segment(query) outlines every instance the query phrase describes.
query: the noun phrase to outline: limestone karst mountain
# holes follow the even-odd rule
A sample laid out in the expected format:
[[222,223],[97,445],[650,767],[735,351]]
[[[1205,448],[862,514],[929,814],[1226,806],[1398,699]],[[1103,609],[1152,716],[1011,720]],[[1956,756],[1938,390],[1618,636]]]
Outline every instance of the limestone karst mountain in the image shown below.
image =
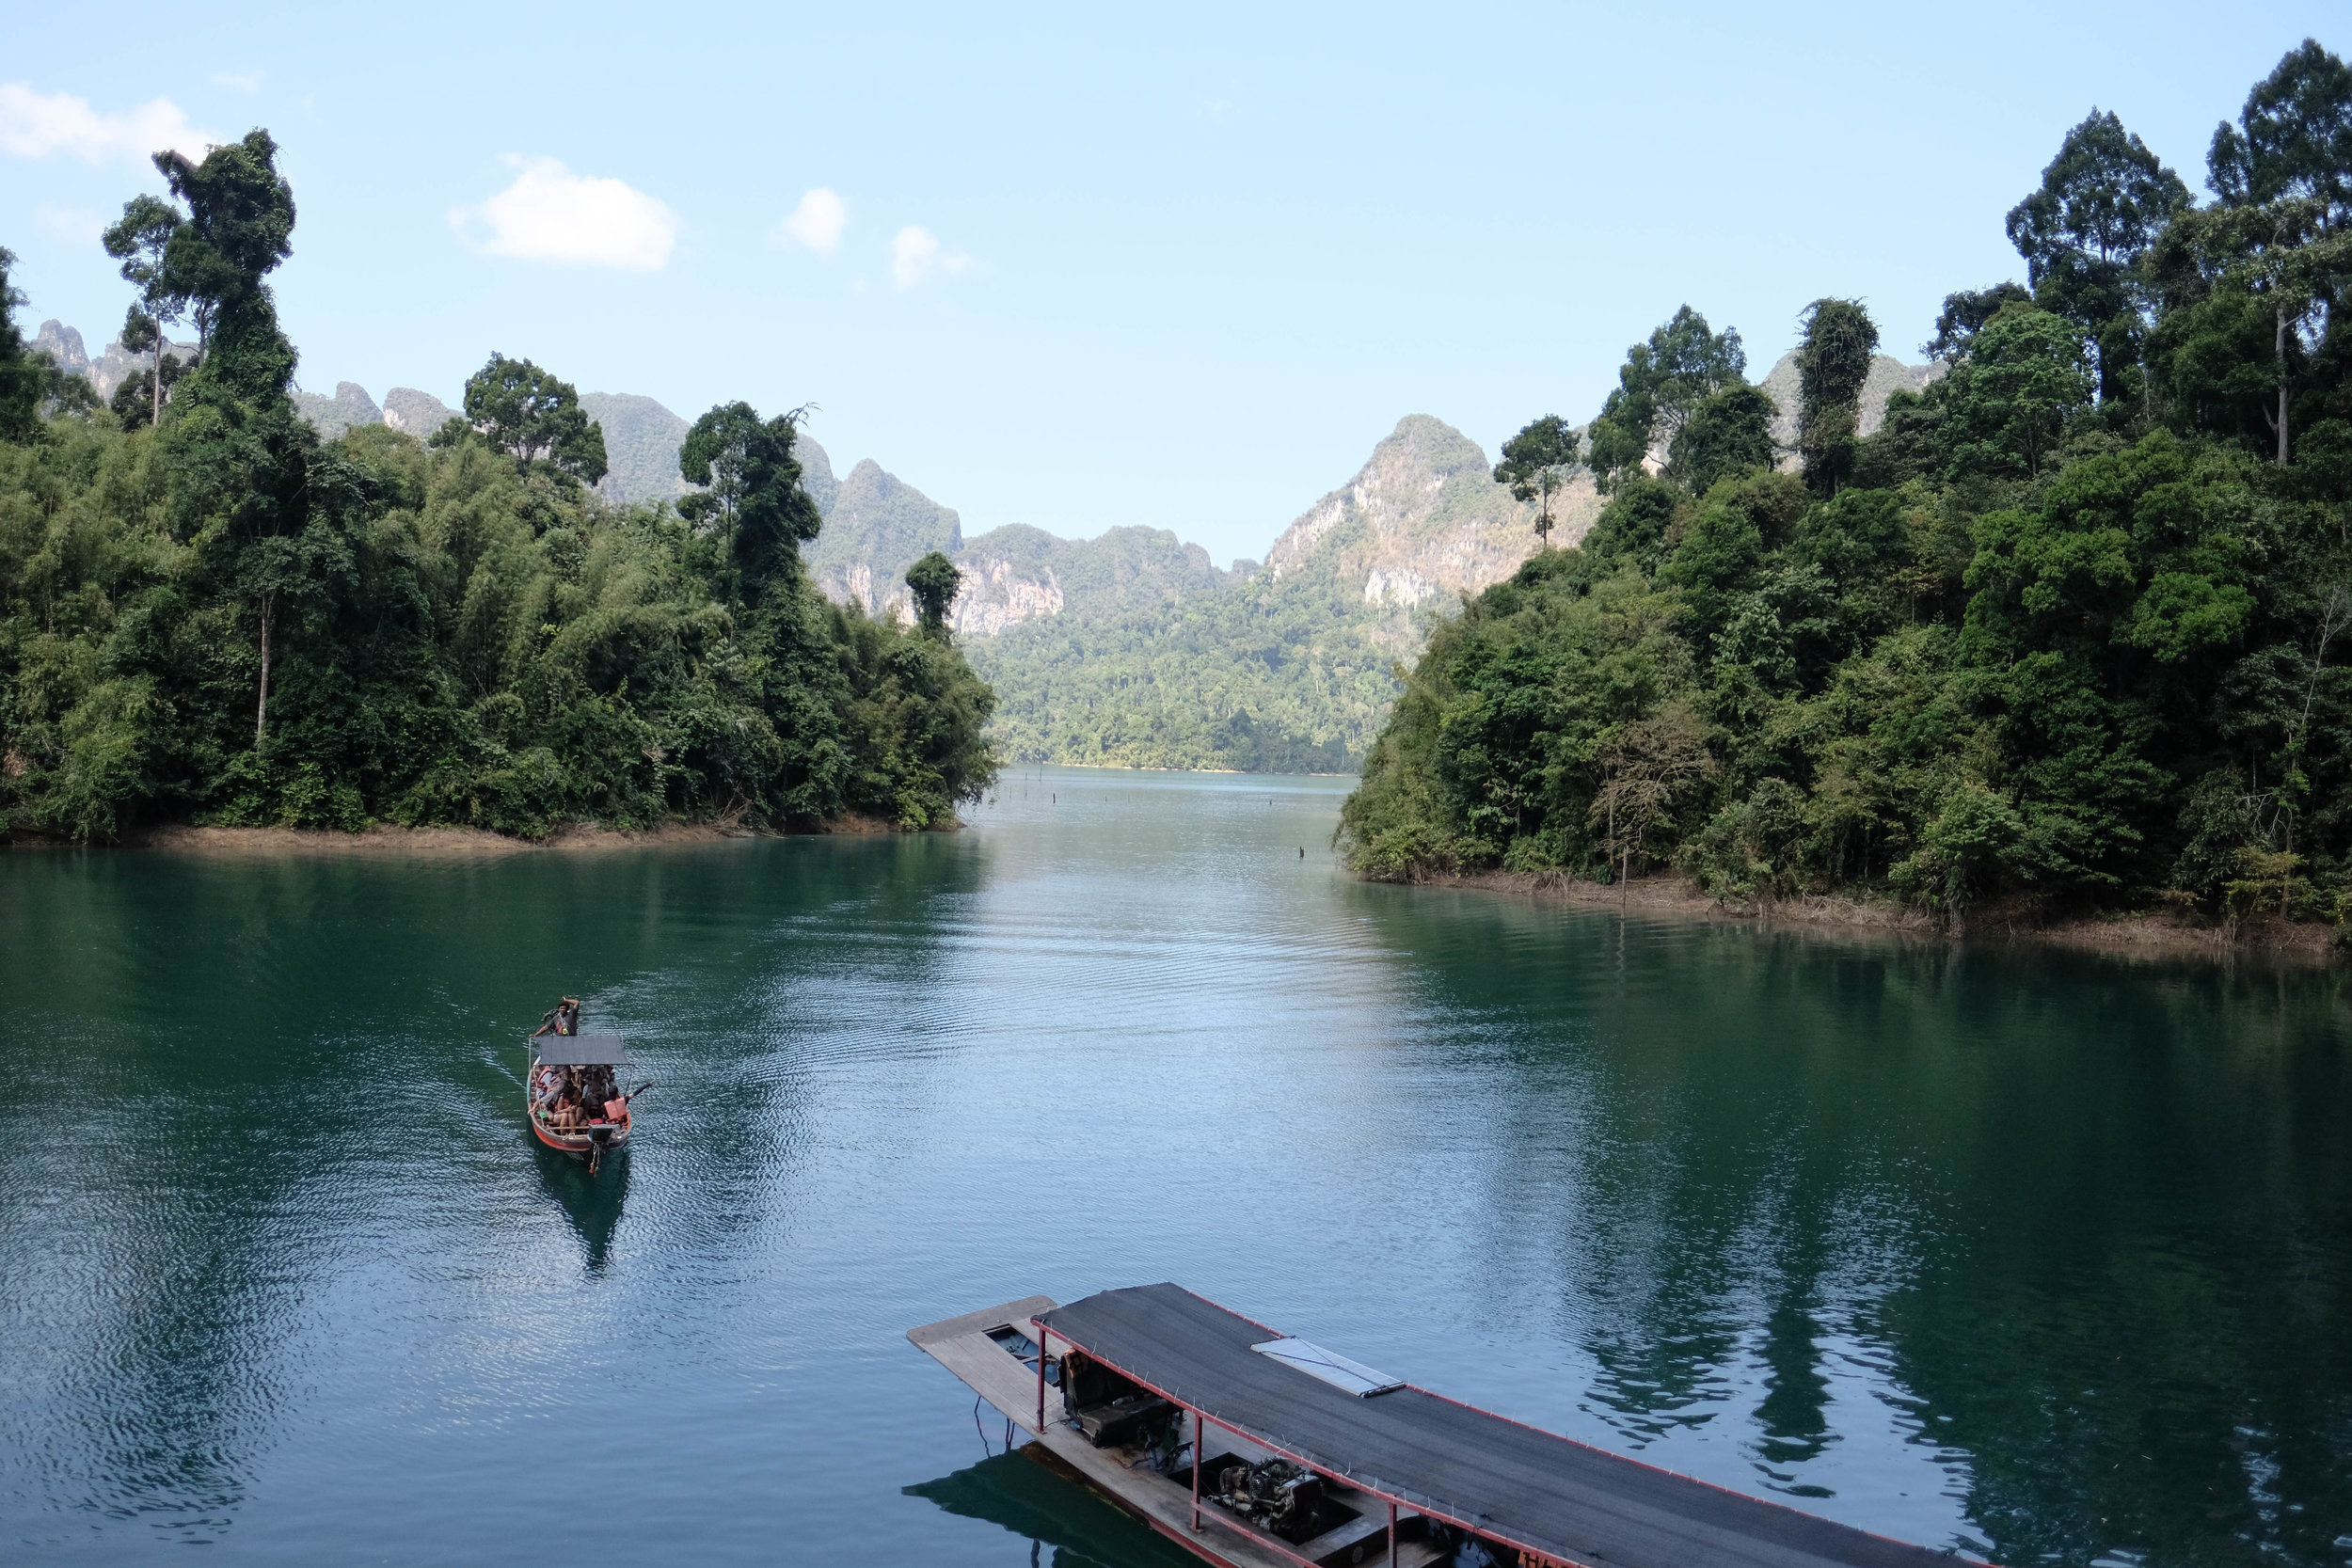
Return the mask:
[[[149,368],[154,360],[151,352],[131,353],[118,341],[108,344],[103,354],[94,359],[87,354],[82,334],[54,319],[42,323],[29,347],[34,354],[47,354],[61,370],[87,377],[102,400],[107,400],[133,372]],[[199,344],[167,339],[167,352],[192,365],[199,352]]]
[[432,435],[456,412],[432,395],[414,388],[395,387],[386,393],[382,409],[382,423],[422,439]]
[[[1431,617],[1515,569],[1537,546],[1534,511],[1494,482],[1486,453],[1458,431],[1429,416],[1404,419],[1348,483],[1321,499],[1277,539],[1264,565],[1246,561],[1218,572],[1200,550],[1154,530],[1117,529],[1090,542],[1057,541],[1032,530],[1000,529],[971,542],[957,559],[968,579],[956,610],[968,657],[999,692],[996,736],[1009,758],[1123,765],[1333,772],[1355,767],[1395,695],[1391,664],[1419,649]],[[1589,486],[1555,501],[1556,544],[1581,537],[1597,510]]]
[[361,386],[348,381],[338,383],[333,398],[297,388],[291,394],[299,412],[329,440],[340,436],[353,426],[385,422],[384,412]]
[[633,394],[589,392],[580,395],[580,406],[603,430],[609,471],[599,489],[608,499],[623,504],[643,500],[677,499],[691,489],[679,475],[677,454],[691,423],[650,397]]

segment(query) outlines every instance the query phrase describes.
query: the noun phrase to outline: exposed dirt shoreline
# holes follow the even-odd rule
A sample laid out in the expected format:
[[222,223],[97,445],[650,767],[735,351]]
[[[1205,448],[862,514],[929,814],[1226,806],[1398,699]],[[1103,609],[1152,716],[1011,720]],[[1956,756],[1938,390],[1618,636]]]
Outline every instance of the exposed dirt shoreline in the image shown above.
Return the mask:
[[[439,827],[411,829],[379,822],[355,834],[333,830],[163,825],[130,833],[110,847],[238,856],[323,855],[376,857],[477,858],[542,853],[627,849],[746,839],[805,836],[723,822],[672,822],[647,830],[621,831],[590,822],[569,823],[543,840],[528,840],[478,829]],[[824,823],[814,834],[882,835],[898,831],[882,819],[846,815]],[[80,848],[65,841],[31,838],[5,842],[19,848]],[[954,820],[930,831],[953,832],[962,825]]]
[[1931,942],[2035,942],[2129,956],[2232,958],[2252,953],[2318,965],[2333,961],[2336,952],[2332,927],[2261,917],[2243,922],[2234,933],[2162,912],[2040,921],[2023,908],[1988,906],[1964,922],[1944,927],[1921,912],[1899,906],[1839,895],[1811,895],[1729,905],[1707,894],[1692,879],[1676,874],[1639,879],[1617,887],[1575,879],[1562,875],[1488,871],[1470,873],[1426,872],[1410,879],[1413,885],[1472,890],[1526,896],[1540,901],[1637,911],[1645,915],[1739,921],[1831,930],[1883,933]]

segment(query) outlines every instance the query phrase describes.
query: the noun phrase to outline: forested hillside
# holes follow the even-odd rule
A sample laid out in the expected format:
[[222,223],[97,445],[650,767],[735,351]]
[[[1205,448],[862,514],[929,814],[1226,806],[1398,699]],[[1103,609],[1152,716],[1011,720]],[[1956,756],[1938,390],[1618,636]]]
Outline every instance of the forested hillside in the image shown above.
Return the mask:
[[2342,665],[2352,623],[2352,325],[2335,313],[2352,281],[2352,71],[2309,42],[2287,55],[2212,139],[2205,206],[2111,115],[2093,111],[2006,219],[2026,279],[1952,293],[1929,350],[1950,368],[1920,392],[1899,392],[1866,438],[1856,410],[1878,331],[1859,303],[1824,297],[1805,311],[1793,423],[1801,472],[1774,471],[1771,400],[1728,372],[1703,319],[1681,315],[1634,353],[1581,451],[1608,501],[1581,547],[1542,552],[1434,634],[1344,810],[1341,838],[1356,866],[1383,877],[1489,866],[1605,877],[1678,866],[1726,896],[1861,887],[1949,912],[1997,900],[2051,906],[2192,904],[2232,919],[2254,911],[2345,920],[2352,903],[2352,690]]
[[158,154],[173,200],[140,197],[105,238],[135,296],[126,339],[135,350],[175,321],[197,327],[199,356],[129,377],[101,407],[87,382],[26,351],[0,261],[0,832],[104,839],[159,820],[358,829],[369,821],[470,825],[532,836],[580,818],[628,828],[680,817],[803,826],[858,812],[914,829],[945,820],[993,776],[981,731],[993,701],[935,622],[907,629],[827,602],[810,587],[798,554],[820,520],[800,480],[793,421],[723,404],[698,422],[685,448],[694,482],[679,505],[611,506],[591,489],[607,468],[602,434],[569,386],[535,365],[494,355],[431,443],[376,422],[325,440],[289,398],[296,354],[278,327],[266,277],[290,255],[295,208],[268,135],[261,131],[196,161]]

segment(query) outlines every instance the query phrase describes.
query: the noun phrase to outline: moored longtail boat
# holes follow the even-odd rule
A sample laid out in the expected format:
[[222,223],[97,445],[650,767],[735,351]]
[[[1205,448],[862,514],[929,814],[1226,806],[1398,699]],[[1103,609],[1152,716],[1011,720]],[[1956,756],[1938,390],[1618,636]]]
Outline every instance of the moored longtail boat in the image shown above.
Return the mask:
[[1102,1292],[1064,1307],[1039,1295],[911,1330],[908,1337],[1034,1439],[1021,1450],[1100,1494],[1206,1561],[1232,1568],[1950,1568],[1975,1560],[1895,1541],[1629,1459],[1449,1400],[1260,1324],[1169,1283]]
[[[550,1035],[534,1036],[530,1042],[534,1053],[525,1083],[526,1115],[533,1133],[545,1146],[585,1160],[592,1173],[599,1168],[604,1157],[626,1147],[632,1128],[630,1101],[635,1091],[622,1092],[616,1075],[632,1064],[619,1035]],[[557,1111],[557,1092],[546,1081],[552,1076],[557,1085],[592,1080],[612,1084],[612,1099],[601,1102],[584,1101],[571,1117]]]

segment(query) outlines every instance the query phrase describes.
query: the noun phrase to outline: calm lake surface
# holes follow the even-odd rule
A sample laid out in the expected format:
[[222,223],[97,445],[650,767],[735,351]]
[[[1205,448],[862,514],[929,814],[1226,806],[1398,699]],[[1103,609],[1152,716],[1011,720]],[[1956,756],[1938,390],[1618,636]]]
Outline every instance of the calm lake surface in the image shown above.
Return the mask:
[[[901,1337],[909,1326],[1010,1298],[1169,1279],[1387,1370],[1539,1425],[1883,1532],[2023,1563],[2346,1563],[2352,1548],[2352,1012],[2334,974],[1832,938],[1354,883],[1325,848],[1345,781],[1037,770],[1009,775],[965,833],[437,860],[33,851],[0,857],[0,1560],[262,1562],[511,1562],[545,1549],[612,1561],[1154,1564],[1187,1560],[1003,1447],[1004,1424]],[[563,990],[629,1037],[650,1077],[635,1148],[598,1178],[535,1148],[519,1114],[520,1037]]]

